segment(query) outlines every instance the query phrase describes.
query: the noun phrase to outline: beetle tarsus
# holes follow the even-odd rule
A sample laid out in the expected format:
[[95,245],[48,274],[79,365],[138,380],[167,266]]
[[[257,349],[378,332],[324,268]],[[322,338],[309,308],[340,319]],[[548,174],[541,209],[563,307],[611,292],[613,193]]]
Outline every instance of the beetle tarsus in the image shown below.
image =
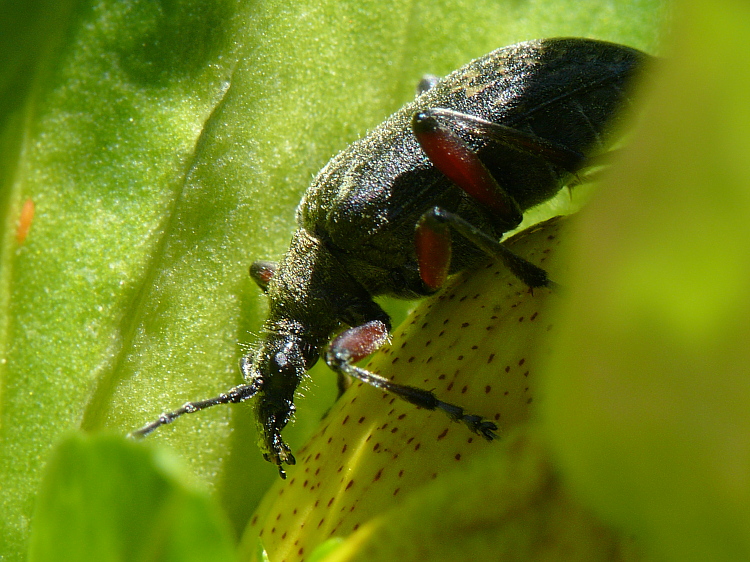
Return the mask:
[[436,407],[442,410],[454,421],[462,422],[473,432],[480,435],[490,442],[499,436],[494,432],[498,430],[497,424],[486,420],[482,417],[477,415],[465,414],[465,410],[462,407],[440,401],[438,401]]

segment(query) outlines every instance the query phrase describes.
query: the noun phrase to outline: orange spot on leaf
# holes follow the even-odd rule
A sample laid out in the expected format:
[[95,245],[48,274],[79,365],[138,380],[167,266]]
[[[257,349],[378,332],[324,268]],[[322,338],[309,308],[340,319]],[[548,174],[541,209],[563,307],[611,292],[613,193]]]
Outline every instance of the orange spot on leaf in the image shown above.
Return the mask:
[[16,238],[19,244],[23,244],[29,232],[34,215],[35,209],[35,205],[32,199],[27,199],[23,204],[19,218],[18,225],[16,232]]

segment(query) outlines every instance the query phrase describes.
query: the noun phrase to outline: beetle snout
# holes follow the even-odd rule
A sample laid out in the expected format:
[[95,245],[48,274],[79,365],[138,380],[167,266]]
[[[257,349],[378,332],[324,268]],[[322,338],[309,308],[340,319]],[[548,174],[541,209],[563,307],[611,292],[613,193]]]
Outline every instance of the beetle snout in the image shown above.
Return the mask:
[[306,367],[299,340],[295,335],[274,333],[269,335],[259,349],[241,359],[240,367],[245,379],[249,381],[262,381],[261,390],[257,398],[255,413],[261,436],[261,447],[267,460],[277,465],[281,476],[286,477],[282,468],[284,464],[293,465],[296,461],[290,449],[281,436],[281,432],[291,419],[295,411],[294,395],[301,378],[306,371]]

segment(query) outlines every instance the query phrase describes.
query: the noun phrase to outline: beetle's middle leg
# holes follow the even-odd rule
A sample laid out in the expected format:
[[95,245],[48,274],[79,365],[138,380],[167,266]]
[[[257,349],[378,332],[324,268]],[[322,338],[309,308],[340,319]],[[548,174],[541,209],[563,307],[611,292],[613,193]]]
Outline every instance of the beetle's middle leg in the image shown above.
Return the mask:
[[449,227],[451,227],[491,257],[500,260],[511,273],[532,289],[544,287],[556,290],[560,286],[552,281],[545,270],[518,256],[493,237],[484,232],[457,215],[440,208],[435,207],[423,215],[418,224],[415,234],[415,239],[420,275],[427,286],[433,290],[439,289],[445,280],[450,266],[451,243]]
[[381,320],[373,320],[346,330],[331,341],[326,354],[326,362],[335,371],[349,376],[393,394],[416,406],[430,410],[442,409],[452,420],[463,422],[472,431],[489,440],[496,438],[497,425],[477,415],[467,414],[462,407],[441,401],[430,391],[411,386],[398,384],[355,365],[354,363],[372,353],[382,346],[388,338],[388,328]]

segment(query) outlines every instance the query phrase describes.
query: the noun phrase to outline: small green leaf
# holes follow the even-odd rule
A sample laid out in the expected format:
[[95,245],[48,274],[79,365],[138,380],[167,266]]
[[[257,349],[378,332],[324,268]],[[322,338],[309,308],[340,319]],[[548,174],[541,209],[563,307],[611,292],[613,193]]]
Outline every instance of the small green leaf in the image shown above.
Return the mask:
[[37,503],[29,558],[31,562],[56,562],[61,560],[101,562],[115,560],[168,561],[228,561],[234,559],[234,550],[227,522],[205,492],[197,492],[184,484],[185,476],[176,472],[174,459],[114,436],[87,438],[73,436],[61,442],[48,463]]

